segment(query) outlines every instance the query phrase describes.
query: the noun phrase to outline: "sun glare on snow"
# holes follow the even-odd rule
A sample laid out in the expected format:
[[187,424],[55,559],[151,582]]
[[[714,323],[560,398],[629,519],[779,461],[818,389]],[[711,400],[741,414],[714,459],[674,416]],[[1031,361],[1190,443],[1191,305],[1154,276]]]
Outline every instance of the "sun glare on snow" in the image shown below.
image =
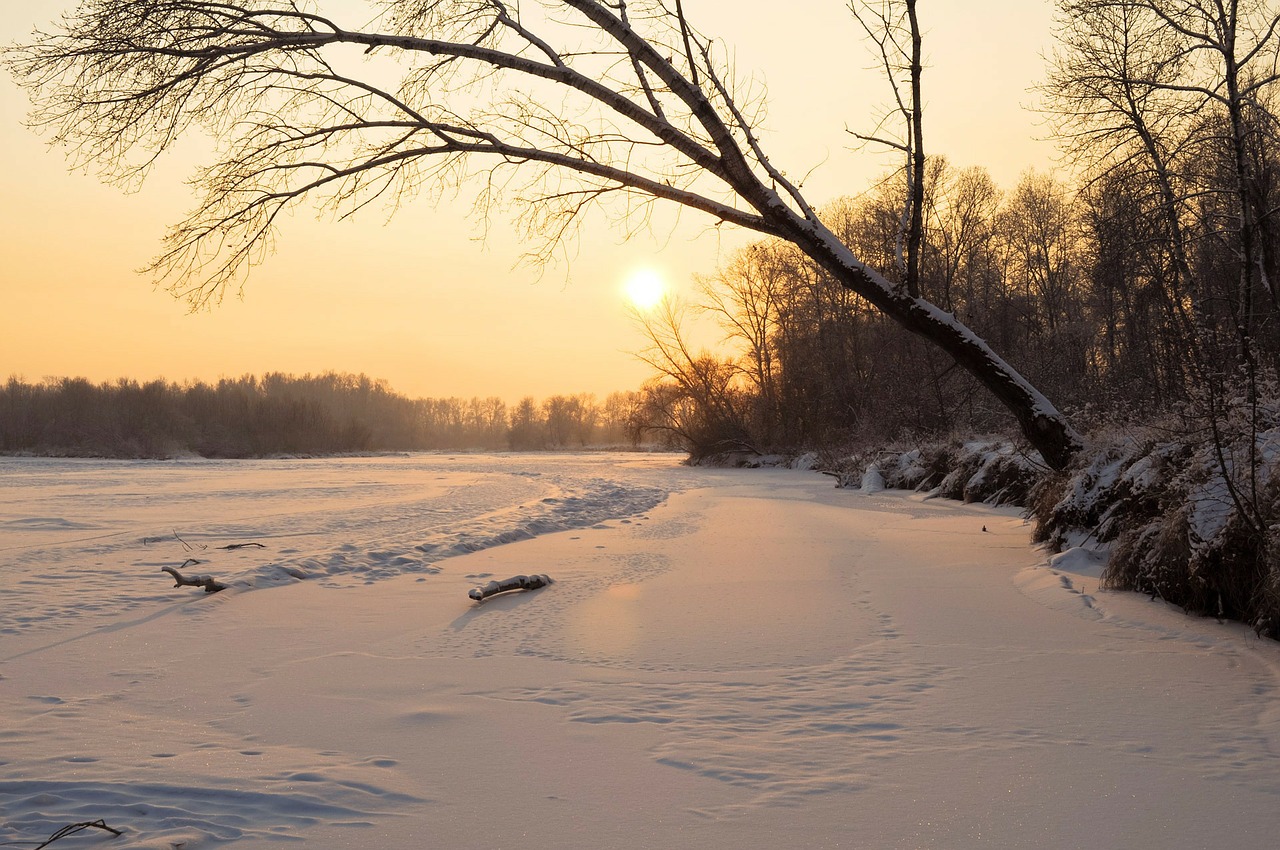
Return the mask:
[[651,269],[641,269],[632,273],[627,280],[624,287],[627,300],[636,308],[640,310],[650,310],[662,301],[666,293],[666,284],[661,275]]

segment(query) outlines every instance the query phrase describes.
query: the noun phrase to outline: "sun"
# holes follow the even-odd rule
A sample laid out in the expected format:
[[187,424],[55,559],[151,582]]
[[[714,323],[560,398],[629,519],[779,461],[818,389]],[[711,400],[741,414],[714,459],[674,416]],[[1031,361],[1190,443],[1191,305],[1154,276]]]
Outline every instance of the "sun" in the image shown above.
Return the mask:
[[641,268],[630,274],[624,285],[625,295],[630,304],[637,309],[643,311],[652,309],[660,303],[666,296],[667,286],[662,276],[656,271],[650,268]]

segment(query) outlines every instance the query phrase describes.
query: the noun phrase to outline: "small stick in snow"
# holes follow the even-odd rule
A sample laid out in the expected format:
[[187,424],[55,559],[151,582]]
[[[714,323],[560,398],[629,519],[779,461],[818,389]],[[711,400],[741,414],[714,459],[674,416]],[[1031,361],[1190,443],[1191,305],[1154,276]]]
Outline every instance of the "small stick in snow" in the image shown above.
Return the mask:
[[484,585],[478,586],[469,591],[469,597],[478,602],[496,594],[516,590],[531,590],[541,588],[554,582],[548,575],[518,575],[501,581],[491,581]]
[[[96,821],[76,823],[65,826],[55,832],[43,843],[39,843],[35,850],[40,850],[60,839],[90,828],[95,828],[109,832],[118,837],[124,833],[122,831],[109,827],[104,820],[100,819]],[[25,843],[36,844],[36,842],[4,842],[8,843]]]
[[256,542],[247,542],[245,543],[238,543],[217,547],[217,549],[231,551],[252,547],[263,549],[267,548],[263,544]]
[[[186,551],[194,551],[194,547],[188,543],[177,533],[176,529],[174,529],[173,534],[174,538],[179,541]],[[202,543],[199,548],[204,549],[208,548]]]
[[[203,588],[206,593],[213,593],[225,589],[225,585],[218,583],[212,576],[202,575],[185,576],[177,569],[170,567],[163,567],[162,571],[170,574],[175,580],[175,587],[190,586]],[[189,558],[182,566],[194,563],[201,563]]]

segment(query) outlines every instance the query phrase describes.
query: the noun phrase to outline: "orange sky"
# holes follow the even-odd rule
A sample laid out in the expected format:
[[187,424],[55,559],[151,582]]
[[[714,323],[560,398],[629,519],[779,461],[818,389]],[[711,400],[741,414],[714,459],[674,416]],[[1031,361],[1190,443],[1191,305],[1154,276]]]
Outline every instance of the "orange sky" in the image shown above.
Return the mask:
[[[627,317],[622,292],[627,273],[642,264],[658,268],[676,291],[687,290],[691,274],[712,272],[720,256],[749,240],[740,233],[714,231],[697,213],[662,219],[654,235],[625,241],[599,220],[585,228],[571,263],[538,272],[515,264],[521,251],[513,229],[500,219],[484,244],[475,241],[469,199],[407,206],[391,218],[374,208],[354,222],[317,221],[303,208],[281,228],[275,255],[253,272],[242,300],[230,297],[211,311],[194,313],[135,271],[154,255],[166,225],[177,221],[191,204],[182,154],[160,165],[142,191],[127,195],[82,173],[68,173],[64,159],[23,126],[26,98],[7,77],[0,82],[0,296],[0,378],[78,375],[97,381],[119,377],[209,380],[251,372],[361,372],[387,379],[397,390],[413,396],[539,396],[636,388],[649,371],[630,354],[643,343]],[[773,161],[794,176],[822,163],[806,183],[805,192],[816,205],[860,190],[891,161],[851,149],[844,128],[870,130],[873,112],[886,99],[843,0],[792,0],[783,16],[775,3],[750,0],[685,0],[686,11],[703,32],[721,37],[734,49],[739,73],[765,79],[771,95],[763,142]],[[1032,137],[1042,134],[1027,89],[1042,76],[1041,54],[1049,45],[1051,3],[1038,0],[921,3],[926,36],[926,147],[961,166],[984,165],[1008,189],[1026,167],[1050,168],[1053,147]],[[73,4],[66,0],[26,0],[0,9],[0,41],[20,40]],[[359,7],[357,0],[319,0],[324,9]]]

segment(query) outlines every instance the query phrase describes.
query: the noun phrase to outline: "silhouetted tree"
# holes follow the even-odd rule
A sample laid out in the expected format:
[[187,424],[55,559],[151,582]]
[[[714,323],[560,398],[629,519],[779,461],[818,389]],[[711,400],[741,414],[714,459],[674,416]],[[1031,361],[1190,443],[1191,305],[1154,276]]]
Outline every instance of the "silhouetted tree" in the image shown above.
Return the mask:
[[511,422],[508,434],[509,447],[514,451],[542,449],[547,447],[545,420],[541,417],[537,403],[532,397],[526,397],[521,399],[511,413]]
[[[34,120],[117,181],[134,181],[187,129],[203,125],[222,140],[216,160],[198,179],[202,200],[190,217],[173,229],[152,270],[197,303],[218,297],[268,246],[279,214],[308,197],[347,215],[380,197],[401,198],[407,192],[449,190],[472,176],[481,179],[481,212],[507,199],[516,205],[530,234],[543,238],[542,253],[553,249],[587,210],[617,196],[629,200],[624,217],[660,198],[794,244],[827,274],[910,331],[939,347],[1000,400],[1050,465],[1064,467],[1080,444],[1076,433],[1052,404],[961,321],[871,268],[842,242],[760,145],[749,98],[744,102],[716,45],[660,0],[546,0],[517,9],[500,0],[411,0],[391,4],[367,27],[354,29],[286,0],[87,0],[53,33],[6,52],[6,63],[35,96]],[[384,85],[386,63],[373,70],[346,62],[343,47],[399,61],[400,84]]]

